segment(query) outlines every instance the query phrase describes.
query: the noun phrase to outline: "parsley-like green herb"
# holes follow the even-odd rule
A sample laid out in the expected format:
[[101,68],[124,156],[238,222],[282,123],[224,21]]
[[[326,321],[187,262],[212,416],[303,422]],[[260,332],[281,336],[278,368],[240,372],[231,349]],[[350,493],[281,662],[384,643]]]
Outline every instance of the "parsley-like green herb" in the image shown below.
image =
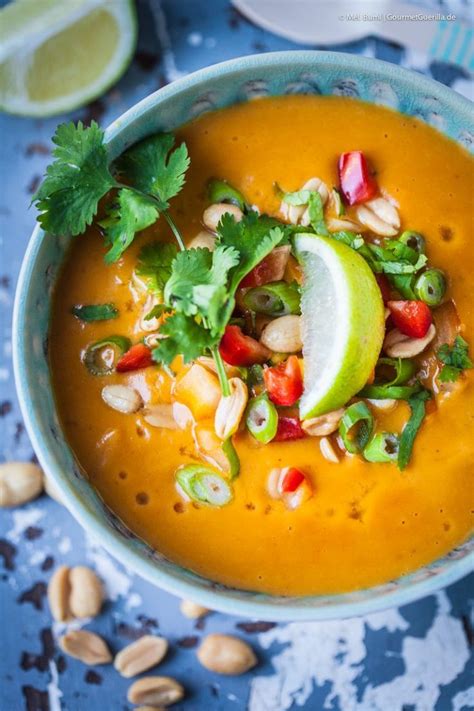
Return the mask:
[[318,191],[312,190],[304,189],[297,191],[284,193],[282,197],[283,201],[290,205],[297,206],[307,205],[310,222],[311,226],[316,234],[326,236],[330,235],[324,218],[324,208],[321,197]]
[[431,399],[432,395],[430,391],[425,389],[411,396],[408,401],[411,411],[411,415],[409,420],[405,426],[399,439],[398,462],[398,466],[400,470],[404,470],[410,461],[411,456],[415,439],[419,429],[424,419],[426,412],[426,401]]
[[468,344],[459,334],[455,339],[453,345],[443,344],[439,349],[436,354],[439,360],[444,364],[440,372],[438,377],[441,382],[456,382],[464,370],[473,368],[473,363],[469,356],[469,348]]
[[172,263],[177,254],[177,246],[171,243],[159,242],[153,242],[144,246],[139,253],[138,262],[135,271],[138,276],[143,278],[147,285],[148,290],[162,297],[165,285],[171,275]]
[[159,333],[164,336],[153,351],[153,356],[156,361],[168,365],[178,356],[182,356],[185,363],[192,361],[217,345],[221,336],[215,336],[193,317],[187,316],[182,313],[175,313],[166,319],[160,328]]
[[113,303],[105,303],[107,304],[75,305],[71,310],[73,315],[80,320],[86,322],[90,322],[108,320],[118,318],[119,312]]
[[168,212],[169,200],[182,189],[189,164],[189,157],[184,143],[173,151],[174,139],[172,135],[162,134],[150,137],[127,150],[118,160],[115,167],[120,171],[126,171],[128,186],[120,182],[109,168],[103,130],[94,122],[87,128],[80,121],[76,127],[73,123],[63,124],[57,128],[53,141],[56,146],[53,152],[55,160],[47,169],[45,178],[33,199],[39,211],[39,221],[44,229],[54,235],[68,234],[75,235],[82,234],[97,214],[99,202],[112,188],[118,192],[107,211],[107,217],[99,223],[105,232],[105,240],[110,249],[106,255],[106,262],[116,261],[133,241],[135,234],[152,224],[163,214],[182,250],[184,246],[180,233]]

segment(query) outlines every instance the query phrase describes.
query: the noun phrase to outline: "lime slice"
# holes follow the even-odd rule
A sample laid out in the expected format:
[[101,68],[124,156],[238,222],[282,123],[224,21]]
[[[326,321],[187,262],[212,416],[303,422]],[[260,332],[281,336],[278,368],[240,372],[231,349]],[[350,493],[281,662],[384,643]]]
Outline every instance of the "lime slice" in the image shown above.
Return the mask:
[[22,115],[43,117],[69,111],[85,104],[101,94],[121,76],[130,61],[136,43],[136,18],[133,0],[15,0],[0,11],[0,108],[7,112]]
[[298,234],[295,239],[295,246],[303,266],[304,280],[301,303],[304,368],[304,391],[300,401],[300,414],[303,419],[318,416],[343,406],[365,385],[375,366],[381,349],[384,335],[384,308],[380,291],[373,274],[364,259],[351,248],[331,238],[308,234]]

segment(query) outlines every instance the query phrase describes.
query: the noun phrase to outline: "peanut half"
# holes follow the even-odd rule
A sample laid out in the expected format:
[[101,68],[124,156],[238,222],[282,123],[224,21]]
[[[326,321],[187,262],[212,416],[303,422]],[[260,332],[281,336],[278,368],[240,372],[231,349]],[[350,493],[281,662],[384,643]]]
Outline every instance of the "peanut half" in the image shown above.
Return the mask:
[[422,353],[429,344],[434,338],[436,334],[435,324],[431,324],[425,336],[421,338],[412,338],[403,334],[397,329],[393,329],[386,335],[383,346],[384,351],[389,357],[396,358],[410,358]]
[[38,497],[41,493],[43,489],[43,475],[41,469],[35,464],[28,462],[7,462],[0,465],[0,507],[12,507],[22,505]]
[[85,566],[78,566],[71,569],[66,566],[60,566],[54,573],[49,582],[48,589],[48,599],[51,612],[55,620],[62,622],[75,618],[95,617],[99,614],[103,600],[103,590],[100,581],[92,569]]
[[260,342],[270,350],[279,353],[294,353],[298,352],[302,349],[301,324],[301,317],[297,315],[285,315],[273,320],[265,326],[260,338]]
[[140,638],[123,649],[117,654],[114,661],[114,665],[117,671],[124,677],[129,678],[138,675],[154,666],[158,665],[164,658],[168,649],[168,643],[166,639],[152,635],[145,635]]
[[184,688],[174,679],[169,677],[151,676],[136,680],[130,687],[128,691],[127,698],[130,703],[149,705],[153,707],[160,706],[166,707],[180,701],[184,696]]
[[210,634],[205,638],[198,651],[197,655],[200,662],[206,669],[224,675],[239,675],[246,672],[257,664],[257,659],[251,647],[240,639],[229,635],[219,634]]
[[78,659],[88,665],[95,665],[106,664],[112,661],[112,656],[108,647],[104,640],[96,634],[85,630],[73,630],[62,636],[59,640],[59,646],[68,655]]
[[180,610],[182,614],[186,617],[190,619],[198,619],[205,616],[210,613],[209,609],[189,600],[182,600],[180,606]]

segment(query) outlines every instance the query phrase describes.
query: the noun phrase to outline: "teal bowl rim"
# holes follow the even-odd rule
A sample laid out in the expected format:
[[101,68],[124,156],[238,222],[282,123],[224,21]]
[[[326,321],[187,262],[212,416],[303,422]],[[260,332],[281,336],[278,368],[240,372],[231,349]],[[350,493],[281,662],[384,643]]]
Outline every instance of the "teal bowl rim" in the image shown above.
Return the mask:
[[[39,413],[35,411],[29,389],[27,347],[24,328],[26,312],[27,296],[44,233],[38,225],[34,229],[24,257],[17,285],[13,314],[13,359],[15,380],[21,409],[30,440],[43,470],[53,479],[68,509],[84,529],[95,537],[105,549],[127,568],[162,589],[182,598],[192,599],[208,608],[236,615],[278,621],[296,621],[338,619],[363,615],[412,602],[457,581],[474,569],[474,550],[462,558],[446,561],[446,568],[426,579],[412,582],[381,595],[376,592],[384,586],[375,586],[358,591],[331,595],[335,602],[330,605],[298,606],[289,597],[287,602],[271,601],[272,596],[254,592],[255,600],[243,600],[238,597],[239,590],[216,585],[216,589],[206,589],[179,577],[179,566],[175,573],[161,570],[157,561],[146,559],[128,548],[125,541],[91,510],[79,496],[68,473],[65,473],[43,439],[44,428]],[[252,70],[270,66],[307,65],[317,63],[319,67],[342,67],[356,70],[361,69],[386,80],[395,75],[413,90],[418,90],[440,100],[469,123],[472,117],[472,103],[446,87],[425,77],[383,61],[342,53],[301,50],[270,53],[246,56],[214,65],[181,78],[148,96],[124,113],[109,126],[105,134],[108,144],[130,123],[161,102],[220,75],[235,78]],[[347,602],[342,601],[346,596],[359,593],[366,595],[372,590],[374,597]],[[411,574],[393,581],[409,580]]]

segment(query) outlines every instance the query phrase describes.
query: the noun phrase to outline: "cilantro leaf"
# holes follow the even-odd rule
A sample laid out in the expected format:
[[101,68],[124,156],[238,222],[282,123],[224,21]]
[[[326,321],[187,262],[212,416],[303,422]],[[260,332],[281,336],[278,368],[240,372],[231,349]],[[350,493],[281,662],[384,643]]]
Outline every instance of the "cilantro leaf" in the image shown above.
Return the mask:
[[239,262],[231,272],[231,280],[229,291],[233,295],[242,279],[278,245],[282,243],[286,236],[281,224],[278,220],[265,215],[259,216],[257,212],[250,210],[238,223],[231,214],[225,213],[217,227],[217,238],[218,244],[234,248],[239,254]]
[[440,372],[438,377],[441,382],[453,382],[457,380],[464,370],[474,368],[473,363],[469,356],[469,348],[468,344],[459,334],[455,339],[453,345],[443,344],[438,350],[436,354],[438,358],[444,365]]
[[132,185],[143,192],[152,194],[158,199],[160,211],[167,209],[169,200],[180,192],[185,182],[185,174],[189,166],[190,162],[186,146],[184,143],[170,153],[175,141],[174,136],[170,134],[159,134],[145,139],[127,150],[117,161],[117,167],[125,174]]
[[110,263],[117,261],[132,242],[136,233],[144,229],[154,223],[158,217],[158,210],[148,197],[138,194],[127,188],[119,190],[117,201],[108,209],[108,217],[99,223],[104,228],[106,244],[111,247],[105,256],[105,262]]
[[425,389],[411,396],[408,401],[411,411],[411,415],[400,436],[399,442],[398,461],[398,466],[400,470],[404,470],[408,464],[411,456],[415,439],[426,413],[426,401],[431,399],[432,395],[430,391]]
[[149,290],[161,296],[163,292],[166,283],[171,275],[172,263],[176,256],[178,251],[176,245],[170,243],[160,242],[153,242],[144,246],[139,253],[138,262],[135,271],[138,276],[145,278]]
[[119,312],[113,303],[107,303],[105,304],[75,305],[71,310],[72,314],[81,321],[88,322],[100,321],[118,318]]
[[33,198],[40,213],[38,219],[43,228],[54,235],[72,234],[77,235],[83,232],[92,221],[97,212],[99,200],[115,185],[115,181],[108,168],[107,155],[103,140],[104,133],[94,121],[86,128],[80,121],[76,126],[72,123],[59,125],[52,140],[56,146],[53,151],[54,162],[47,167],[45,178]]
[[214,346],[219,342],[219,338],[212,335],[202,324],[198,324],[194,318],[181,313],[175,313],[166,319],[160,330],[160,334],[167,337],[160,340],[157,346],[153,351],[153,359],[169,366],[176,356],[181,355],[185,363],[192,361]]

